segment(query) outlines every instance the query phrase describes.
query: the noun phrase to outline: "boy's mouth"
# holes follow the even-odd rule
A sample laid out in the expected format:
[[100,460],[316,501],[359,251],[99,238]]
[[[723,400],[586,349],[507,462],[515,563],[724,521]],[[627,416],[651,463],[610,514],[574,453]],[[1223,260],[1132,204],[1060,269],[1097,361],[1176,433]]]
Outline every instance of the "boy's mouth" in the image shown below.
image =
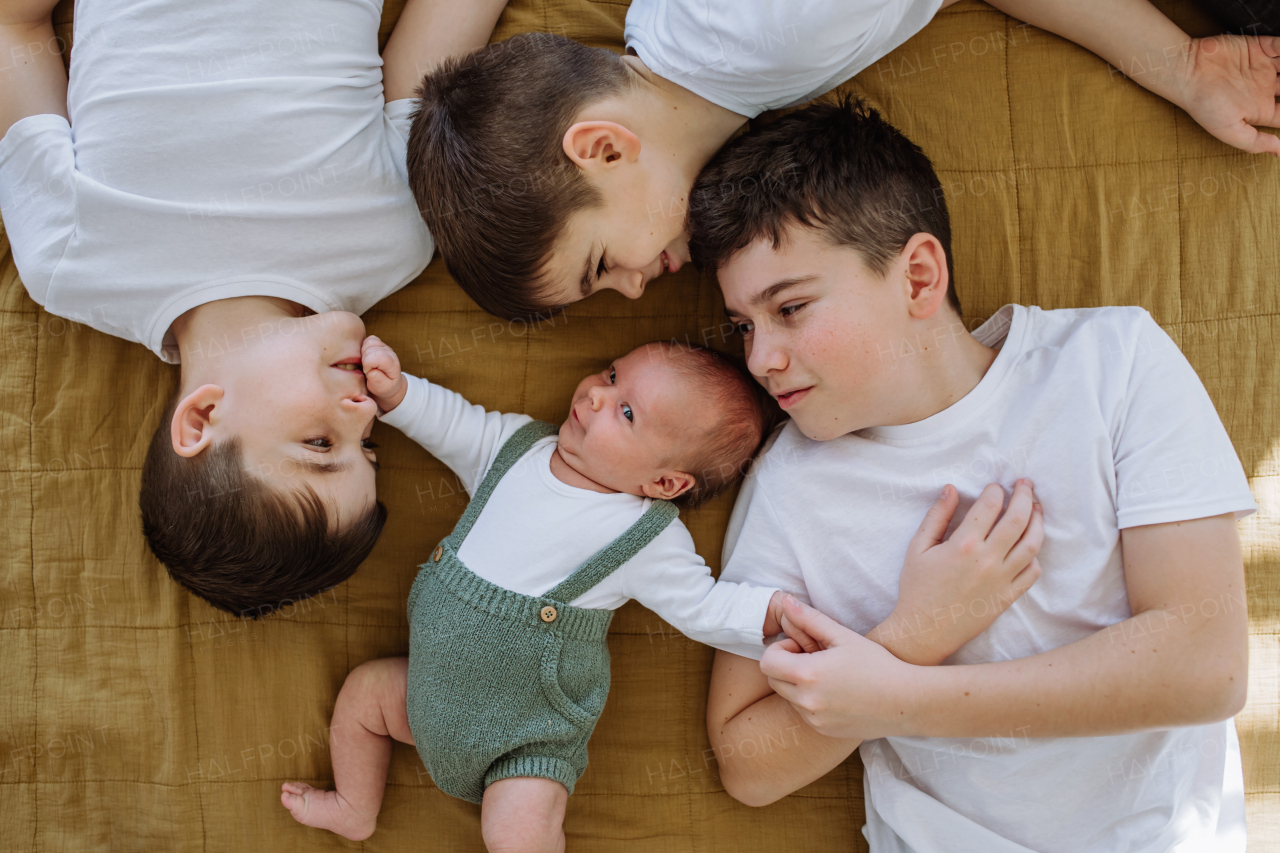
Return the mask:
[[803,388],[783,393],[776,394],[780,406],[785,410],[795,405],[799,402],[811,391],[813,386]]
[[677,273],[682,266],[681,262],[673,258],[664,250],[661,255],[662,267],[662,273]]

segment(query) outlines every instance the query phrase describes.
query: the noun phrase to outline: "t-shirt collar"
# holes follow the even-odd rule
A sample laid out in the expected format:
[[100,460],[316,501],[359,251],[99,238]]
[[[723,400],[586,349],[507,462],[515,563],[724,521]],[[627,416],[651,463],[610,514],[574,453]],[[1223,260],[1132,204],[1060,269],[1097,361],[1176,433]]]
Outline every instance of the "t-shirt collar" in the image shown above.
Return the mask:
[[858,431],[858,435],[891,441],[905,441],[930,437],[949,430],[966,421],[984,407],[1019,359],[1025,346],[1028,309],[1023,306],[1010,304],[1003,307],[971,334],[977,341],[988,347],[1001,347],[996,358],[978,384],[965,396],[947,408],[923,420],[910,424],[873,427]]

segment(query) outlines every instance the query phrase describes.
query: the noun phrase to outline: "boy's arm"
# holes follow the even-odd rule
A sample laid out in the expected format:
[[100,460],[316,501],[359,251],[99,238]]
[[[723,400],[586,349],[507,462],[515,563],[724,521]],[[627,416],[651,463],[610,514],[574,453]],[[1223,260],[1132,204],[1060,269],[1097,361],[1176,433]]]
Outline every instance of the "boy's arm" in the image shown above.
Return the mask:
[[506,4],[505,0],[408,0],[383,52],[383,73],[386,102],[415,97],[417,89],[424,75],[450,56],[464,54],[487,44],[500,14]]
[[809,656],[771,647],[760,664],[773,688],[799,709],[800,716],[821,732],[834,736],[881,736],[984,737],[1018,731],[1029,737],[1095,736],[1209,723],[1233,717],[1245,703],[1247,668],[1247,618],[1242,554],[1233,514],[1130,528],[1121,532],[1131,617],[1074,643],[1029,658],[988,664],[929,668],[906,665],[876,645],[810,609],[788,605],[788,615],[828,647]]
[[1092,51],[1139,84],[1184,109],[1211,134],[1230,145],[1252,153],[1270,153],[1280,156],[1280,138],[1256,130],[1255,126],[1280,127],[1280,108],[1275,101],[1280,63],[1280,38],[1225,36],[1194,40],[1146,0],[1079,0],[1069,3],[1058,0],[990,0],[991,5],[1011,16],[1072,41]]
[[0,55],[5,59],[0,71],[0,137],[4,136],[12,125],[23,118],[34,115],[53,114],[67,117],[67,78],[59,48],[60,43],[53,30],[51,15],[57,0],[0,0]]
[[[898,605],[886,620],[867,634],[867,640],[884,648],[899,660],[925,667],[941,663],[966,642],[984,631],[999,613],[993,611],[976,620],[967,607],[952,608],[952,604],[977,600],[1001,602],[1001,613],[1039,578],[1040,568],[1035,558],[1044,537],[1043,515],[1035,501],[1030,481],[1020,480],[1003,513],[1004,491],[994,484],[984,490],[950,538],[944,537],[959,503],[959,493],[949,485],[924,518],[910,544],[900,579]],[[747,805],[764,806],[820,778],[844,760],[862,742],[859,737],[831,737],[815,731],[786,699],[776,694],[755,660],[717,651],[709,689],[707,718],[708,734],[726,792]],[[801,612],[793,601],[786,601],[783,622],[790,638],[774,645],[779,648],[814,651],[823,647],[822,635],[811,636],[789,616]],[[741,747],[749,742],[762,746],[748,753]]]

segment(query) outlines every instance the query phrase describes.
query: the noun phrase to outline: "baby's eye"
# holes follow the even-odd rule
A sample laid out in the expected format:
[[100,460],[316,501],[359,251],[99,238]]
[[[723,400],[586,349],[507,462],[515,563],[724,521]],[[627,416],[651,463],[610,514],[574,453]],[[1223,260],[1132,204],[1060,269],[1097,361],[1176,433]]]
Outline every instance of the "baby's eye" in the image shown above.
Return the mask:
[[328,449],[332,447],[330,440],[326,437],[319,437],[305,440],[303,443],[310,446],[323,449]]
[[633,412],[629,405],[623,404],[622,409],[623,414],[629,421],[634,422]]
[[362,439],[361,444],[362,449],[368,451],[372,451],[379,447],[378,444],[370,439]]
[[614,384],[616,379],[616,368],[611,367],[609,371],[609,380],[610,384]]

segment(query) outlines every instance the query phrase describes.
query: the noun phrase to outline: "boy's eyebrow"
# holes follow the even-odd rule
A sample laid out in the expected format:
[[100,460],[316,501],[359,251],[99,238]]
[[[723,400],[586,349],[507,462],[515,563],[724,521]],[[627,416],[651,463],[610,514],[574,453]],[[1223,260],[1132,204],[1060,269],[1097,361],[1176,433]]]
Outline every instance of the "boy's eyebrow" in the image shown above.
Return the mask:
[[591,294],[592,288],[591,276],[592,266],[592,254],[588,253],[582,277],[580,283],[580,291],[583,298],[587,297]]
[[813,281],[817,276],[809,275],[780,280],[754,296],[751,301],[752,307],[759,307],[771,301],[779,294],[793,287]]
[[[326,463],[310,459],[297,459],[299,466],[314,473],[325,474],[341,473],[350,470],[353,464],[350,460]],[[369,462],[376,474],[380,469],[380,464],[374,460]]]

